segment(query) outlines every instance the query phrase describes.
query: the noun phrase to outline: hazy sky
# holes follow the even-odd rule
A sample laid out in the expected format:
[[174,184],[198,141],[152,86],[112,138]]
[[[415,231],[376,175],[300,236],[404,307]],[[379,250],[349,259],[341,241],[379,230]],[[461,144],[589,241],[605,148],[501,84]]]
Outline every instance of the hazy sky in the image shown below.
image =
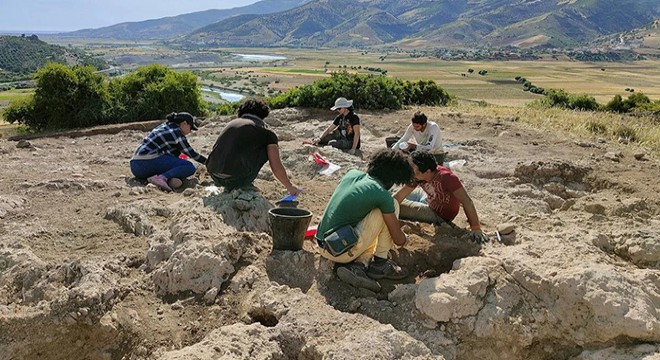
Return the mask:
[[139,21],[177,15],[211,9],[225,9],[243,6],[257,2],[259,0],[0,0],[0,31],[70,31],[88,28],[96,28],[131,21]]

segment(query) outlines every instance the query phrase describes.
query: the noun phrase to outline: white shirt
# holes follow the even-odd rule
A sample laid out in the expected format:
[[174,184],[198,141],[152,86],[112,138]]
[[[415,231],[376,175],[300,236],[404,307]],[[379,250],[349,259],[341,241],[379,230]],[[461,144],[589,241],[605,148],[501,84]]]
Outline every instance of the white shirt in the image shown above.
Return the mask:
[[442,141],[440,129],[436,123],[431,121],[427,121],[424,131],[415,131],[412,124],[409,125],[401,139],[392,146],[392,149],[397,149],[400,143],[408,142],[413,136],[417,144],[417,150],[427,151],[431,153],[442,153],[443,151]]

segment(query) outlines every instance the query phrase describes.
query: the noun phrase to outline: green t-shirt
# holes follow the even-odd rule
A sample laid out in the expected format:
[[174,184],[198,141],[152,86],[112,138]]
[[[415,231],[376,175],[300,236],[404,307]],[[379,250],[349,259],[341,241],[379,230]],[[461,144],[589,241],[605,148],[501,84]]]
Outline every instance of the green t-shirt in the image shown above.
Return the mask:
[[395,213],[394,200],[388,189],[386,189],[377,181],[366,173],[358,170],[352,169],[342,178],[332,195],[318,227],[316,238],[322,238],[324,234],[328,233],[342,226],[350,224],[354,226],[367,216],[373,209],[378,208],[385,214],[390,214]]

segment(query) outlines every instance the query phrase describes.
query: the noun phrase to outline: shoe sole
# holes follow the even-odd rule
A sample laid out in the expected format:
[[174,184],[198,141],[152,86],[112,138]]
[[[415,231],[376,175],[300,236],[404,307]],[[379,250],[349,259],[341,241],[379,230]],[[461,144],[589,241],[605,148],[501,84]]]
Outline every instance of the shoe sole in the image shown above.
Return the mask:
[[409,276],[407,275],[409,274],[405,273],[400,275],[391,276],[393,275],[377,274],[367,272],[367,276],[372,279],[377,280],[385,279],[392,280],[400,280],[404,279]]
[[183,181],[181,179],[177,178],[171,178],[170,180],[169,178],[168,184],[172,189],[176,189],[182,186],[183,185]]
[[365,279],[357,276],[349,270],[343,267],[339,267],[336,272],[339,279],[346,283],[358,288],[364,288],[370,290],[374,292],[378,292],[382,289],[380,285],[376,280],[370,281],[372,279]]
[[161,180],[161,179],[155,176],[147,179],[149,183],[150,183],[158,187],[163,190],[168,191],[173,191],[169,186],[166,181]]

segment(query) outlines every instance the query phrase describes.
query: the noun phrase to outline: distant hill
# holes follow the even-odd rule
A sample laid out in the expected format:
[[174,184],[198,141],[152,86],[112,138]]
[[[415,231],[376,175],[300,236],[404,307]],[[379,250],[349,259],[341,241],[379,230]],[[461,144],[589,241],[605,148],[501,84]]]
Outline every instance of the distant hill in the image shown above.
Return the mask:
[[221,10],[208,10],[175,16],[136,22],[127,22],[96,29],[86,29],[57,35],[59,36],[104,39],[127,40],[165,40],[184,35],[209,24],[241,14],[269,14],[291,9],[311,0],[263,0],[251,5]]
[[98,69],[103,69],[109,67],[103,59],[90,56],[78,50],[49,44],[40,40],[36,35],[26,36],[0,36],[0,81],[7,81],[18,80],[27,78],[48,62],[55,62],[70,65],[90,65],[94,66]]
[[660,56],[660,18],[647,26],[619,33],[606,36],[593,42],[594,45],[601,48],[609,48],[615,50],[624,50],[633,49],[640,54],[644,54]]
[[656,0],[314,0],[295,8],[274,14],[237,16],[203,27],[180,39],[181,44],[192,46],[284,46],[307,47],[364,46],[387,44],[415,47],[488,47],[492,46],[557,47],[576,46],[605,35],[622,32],[645,26],[660,17],[660,1]]

